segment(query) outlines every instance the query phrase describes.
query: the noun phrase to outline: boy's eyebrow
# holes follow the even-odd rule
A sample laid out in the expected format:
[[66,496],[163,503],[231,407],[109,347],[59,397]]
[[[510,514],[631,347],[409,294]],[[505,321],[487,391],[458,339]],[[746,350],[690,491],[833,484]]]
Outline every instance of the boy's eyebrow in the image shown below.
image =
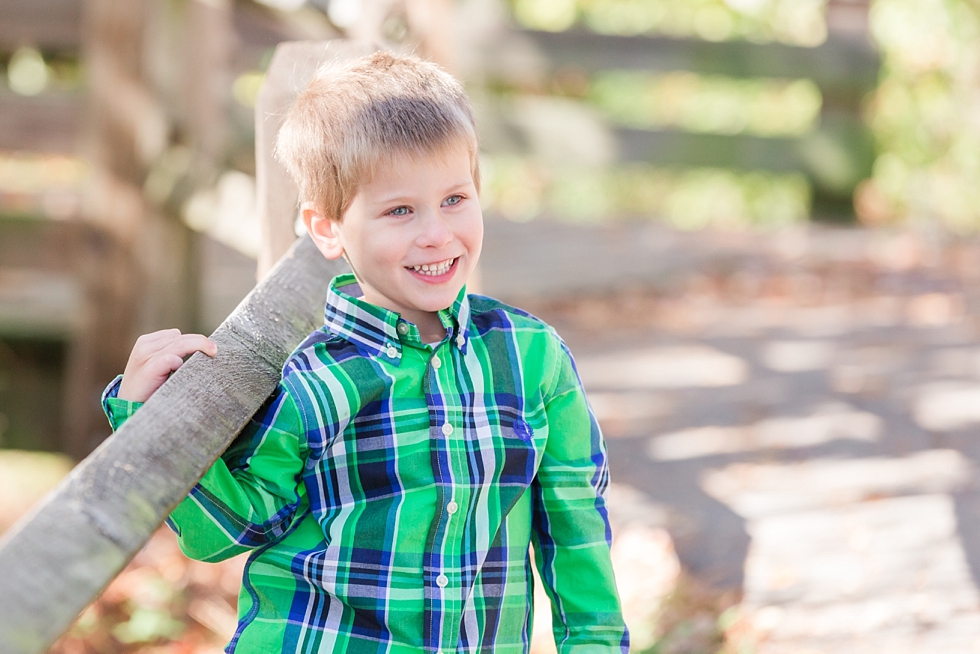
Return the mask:
[[[376,204],[388,204],[394,202],[404,201],[413,197],[413,193],[410,191],[395,193],[389,196],[383,196],[375,201]],[[450,185],[445,188],[444,193],[450,194],[467,186],[473,185],[472,179],[467,179]]]

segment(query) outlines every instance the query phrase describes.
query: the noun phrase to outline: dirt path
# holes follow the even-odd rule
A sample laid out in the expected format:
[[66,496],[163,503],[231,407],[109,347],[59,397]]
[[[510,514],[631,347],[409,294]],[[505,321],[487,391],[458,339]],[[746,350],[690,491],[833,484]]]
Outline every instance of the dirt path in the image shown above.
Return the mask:
[[738,590],[760,653],[980,652],[980,483],[980,243],[936,236],[814,228],[776,234],[681,234],[650,226],[570,230],[543,223],[534,225],[489,224],[484,267],[485,291],[524,305],[556,326],[576,353],[580,371],[608,439],[614,481],[631,492],[628,511],[669,531],[684,568],[706,584]]

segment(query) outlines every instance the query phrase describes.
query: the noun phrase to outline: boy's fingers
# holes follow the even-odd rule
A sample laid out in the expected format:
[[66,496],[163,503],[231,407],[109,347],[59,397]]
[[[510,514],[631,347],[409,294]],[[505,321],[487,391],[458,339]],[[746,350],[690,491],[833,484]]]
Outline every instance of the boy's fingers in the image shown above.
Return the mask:
[[172,328],[142,335],[136,340],[137,345],[145,348],[149,348],[177,340],[181,335],[180,329]]
[[179,329],[168,329],[142,335],[137,339],[132,352],[138,359],[147,360],[155,354],[167,348],[170,344],[176,342],[181,336]]
[[175,371],[183,364],[183,360],[180,356],[170,353],[166,353],[153,358],[148,364],[146,368],[147,376],[152,379],[155,378],[161,380],[156,382],[157,386],[165,380],[169,374]]
[[210,356],[215,356],[217,353],[217,347],[215,343],[205,336],[198,334],[185,334],[176,339],[164,349],[169,353],[182,358],[197,351],[201,351]]
[[169,340],[180,336],[181,334],[180,330],[176,328],[169,328],[145,334],[140,337],[140,340],[144,339],[149,341],[162,340]]

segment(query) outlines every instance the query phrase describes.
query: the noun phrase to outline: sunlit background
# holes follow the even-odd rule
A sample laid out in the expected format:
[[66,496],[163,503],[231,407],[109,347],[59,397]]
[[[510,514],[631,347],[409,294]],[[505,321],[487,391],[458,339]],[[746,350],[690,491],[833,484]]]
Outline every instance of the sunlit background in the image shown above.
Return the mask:
[[[932,220],[962,232],[975,224],[976,127],[973,121],[976,9],[968,2],[880,0],[863,16],[842,18],[836,33],[828,24],[826,2],[818,0],[644,0],[628,1],[516,0],[508,5],[506,36],[497,57],[486,56],[467,81],[482,110],[487,178],[486,207],[511,220],[522,221],[542,216],[570,221],[659,220],[687,229],[711,225],[778,226],[815,218],[876,224]],[[196,230],[213,230],[240,252],[255,256],[258,228],[229,230],[205,210],[225,198],[247,198],[247,179],[234,173],[255,174],[251,154],[251,113],[272,43],[236,55],[227,80],[229,132],[220,164],[230,175],[177,200],[175,207]],[[84,74],[77,42],[71,50],[25,44],[0,54],[5,92],[44,103],[56,133],[23,135],[51,142],[81,120]],[[0,207],[5,215],[63,219],[77,212],[85,165],[72,157],[40,155],[26,147],[6,151],[0,161]],[[193,161],[177,138],[171,149],[154,154],[145,191],[154,202],[172,201],[176,183]],[[318,31],[310,25],[292,35]]]
[[[613,519],[622,534],[614,548],[639,652],[799,652],[764,648],[769,635],[839,633],[846,619],[817,613],[823,593],[848,598],[857,629],[901,624],[910,611],[932,625],[979,616],[980,536],[967,527],[980,509],[964,500],[976,466],[970,438],[978,422],[980,252],[980,4],[966,0],[318,0],[0,0],[0,533],[109,433],[98,406],[99,391],[122,367],[135,334],[168,326],[208,333],[215,328],[251,288],[262,246],[255,154],[255,106],[277,42],[371,36],[433,58],[462,79],[474,103],[481,135],[482,197],[488,227],[481,288],[539,311],[568,335],[614,458]],[[214,652],[233,627],[239,562],[215,568],[186,562],[162,532],[58,647],[57,652]],[[879,581],[910,563],[947,571],[902,591],[903,608],[886,610],[863,594],[862,569]],[[823,562],[810,568],[785,553],[796,532],[811,535],[802,557]],[[874,558],[874,544],[890,540],[905,548],[900,556]],[[724,549],[734,550],[736,572],[711,568]],[[372,32],[364,27],[377,5],[390,11]],[[920,517],[924,532],[907,532],[903,515]],[[848,549],[848,566],[832,558],[835,546]],[[806,651],[849,652],[843,645]],[[915,557],[938,551],[932,564]]]
[[[828,24],[826,0],[515,0],[508,4],[501,51],[467,79],[484,116],[488,209],[518,222],[546,215],[555,219],[605,221],[632,218],[664,220],[685,229],[712,225],[780,225],[812,219],[862,220],[872,224],[933,220],[963,231],[975,222],[972,176],[977,135],[971,112],[977,56],[973,43],[979,26],[975,8],[969,2],[879,0],[863,17],[861,3],[835,32]],[[26,148],[6,151],[0,161],[0,206],[5,214],[63,219],[75,213],[86,166],[72,157],[39,155]],[[236,54],[228,80],[230,132],[220,164],[231,175],[176,206],[195,229],[208,230],[201,208],[227,194],[241,199],[247,180],[233,173],[251,174],[251,112],[273,44],[259,44],[252,52]],[[85,75],[77,42],[62,50],[27,44],[0,53],[5,92],[47,103],[51,116],[71,104],[70,121],[80,121]],[[177,138],[171,149],[156,154],[145,188],[151,200],[165,202],[190,160]],[[342,0],[291,8],[302,22],[313,12],[344,25]],[[255,256],[257,227],[252,235],[222,235],[239,251]],[[293,29],[292,35],[319,31],[329,36],[329,24]],[[31,134],[41,142],[57,135]],[[51,129],[67,130],[62,120]]]

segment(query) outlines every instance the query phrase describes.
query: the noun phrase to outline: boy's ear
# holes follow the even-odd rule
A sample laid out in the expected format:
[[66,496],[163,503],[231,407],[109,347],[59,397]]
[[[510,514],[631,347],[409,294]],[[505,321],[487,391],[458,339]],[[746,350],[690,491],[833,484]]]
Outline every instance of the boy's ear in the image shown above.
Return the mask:
[[311,203],[305,201],[301,206],[301,214],[303,222],[314,243],[325,257],[332,260],[340,257],[344,254],[344,249],[339,228],[341,223],[328,218]]

